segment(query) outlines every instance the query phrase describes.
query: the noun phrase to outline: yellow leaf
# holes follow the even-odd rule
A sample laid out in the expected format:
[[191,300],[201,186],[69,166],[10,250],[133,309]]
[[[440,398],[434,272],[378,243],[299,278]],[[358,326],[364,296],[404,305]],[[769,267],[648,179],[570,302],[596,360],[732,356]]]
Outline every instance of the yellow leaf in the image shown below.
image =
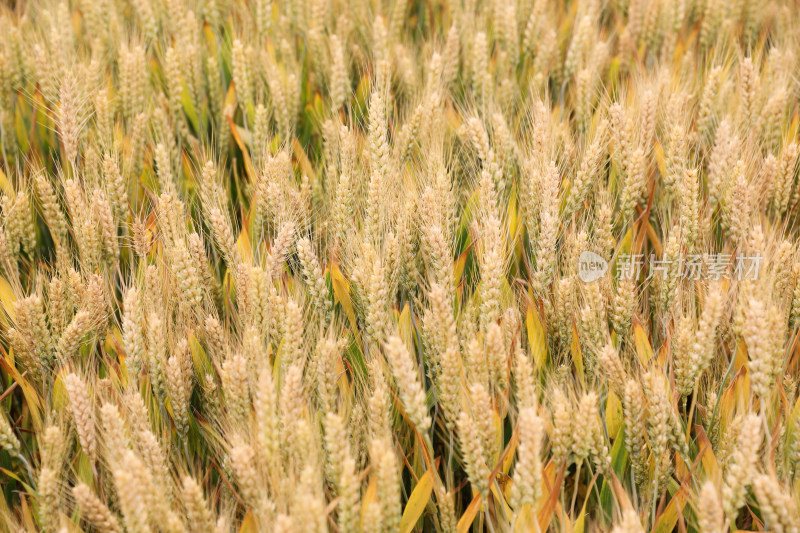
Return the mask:
[[588,494],[581,509],[580,514],[573,527],[573,533],[584,533],[585,526],[586,508],[589,499]]
[[659,350],[655,357],[658,364],[665,367],[667,359],[670,357],[670,351],[668,347],[667,343],[664,343]]
[[518,431],[515,431],[512,435],[507,446],[508,450],[504,455],[501,470],[504,474],[508,474],[512,463],[515,457],[515,453],[518,443]]
[[453,262],[453,277],[454,285],[458,285],[460,283],[466,263],[467,258],[469,253],[469,247]]
[[[213,366],[209,357],[199,340],[192,333],[189,337],[190,354],[191,353],[193,365],[198,376],[205,378],[206,374],[212,372]],[[217,356],[221,356],[218,353]]]
[[330,269],[331,280],[334,293],[335,301],[340,304],[347,317],[354,335],[360,345],[360,338],[353,306],[350,294],[350,288],[348,283],[336,264],[332,262]]
[[619,505],[623,511],[633,509],[633,507],[628,494],[620,482],[616,475],[612,473],[610,479],[611,490],[616,498]]
[[[504,493],[501,493],[498,489],[498,483],[491,483],[490,489],[494,497],[494,501],[501,506],[504,511],[503,513],[498,513],[497,519],[500,520],[501,516],[512,516],[513,512],[508,504]],[[505,530],[507,528],[504,527],[499,529]]]
[[399,530],[402,533],[410,533],[421,516],[430,499],[433,487],[433,478],[432,471],[429,469],[419,480],[416,486],[412,492],[405,507],[400,523]]
[[7,195],[14,195],[13,187],[7,177],[5,173],[0,168],[0,189]]
[[740,372],[735,376],[731,385],[725,388],[717,402],[716,415],[722,428],[727,427],[733,417],[734,410],[737,405],[738,401],[749,397],[749,381],[748,374],[744,372]]
[[244,141],[244,137],[248,136],[248,132],[238,127],[230,116],[227,116],[227,118],[233,138],[240,149],[242,153],[246,174],[252,182],[256,179],[256,173],[251,161],[246,145]]
[[20,506],[22,509],[21,513],[23,518],[24,526],[25,526],[24,530],[30,531],[34,531],[37,529],[34,524],[34,519],[29,505],[26,498],[21,496],[20,499]]
[[695,426],[695,432],[697,436],[697,442],[699,453],[702,453],[702,462],[703,468],[707,476],[712,479],[717,479],[720,474],[719,466],[714,453],[713,449],[704,429],[700,426]]
[[738,373],[742,367],[747,366],[748,354],[746,346],[743,340],[740,340],[737,346],[734,361],[734,370]]
[[581,384],[585,386],[585,380],[584,369],[577,328],[573,325],[573,332],[571,348],[571,353],[576,370]]
[[106,333],[106,335],[103,340],[104,342],[104,349],[108,352],[116,353],[121,362],[122,360],[124,352],[122,349],[122,337],[121,333],[117,327],[111,327]]
[[617,80],[618,75],[620,68],[620,57],[616,56],[611,62],[608,72],[608,78],[614,85]]
[[667,533],[674,530],[678,520],[678,515],[681,513],[686,502],[686,494],[683,486],[674,496],[658,518],[654,527],[651,533]]
[[[223,105],[221,109],[235,110],[238,103],[237,97],[234,84],[230,83],[227,89],[226,94]],[[231,119],[226,114],[226,118]]]
[[620,400],[613,391],[609,391],[606,407],[606,421],[609,435],[615,435],[617,434],[622,423],[622,406]]
[[522,533],[535,531],[532,509],[530,504],[524,504],[516,515],[516,519],[514,522],[514,526],[513,531],[516,533]]
[[9,350],[6,355],[6,358],[0,358],[0,365],[12,378],[19,386],[22,391],[31,416],[35,431],[41,430],[42,425],[41,412],[42,406],[40,398],[35,389],[20,373],[14,365],[13,354],[13,350]]
[[[507,503],[511,499],[513,490],[513,481],[511,477],[504,473],[498,471],[497,476],[496,474],[495,479],[504,499]],[[511,508],[506,504],[505,506],[509,511],[510,514],[512,514]]]
[[296,137],[292,139],[292,146],[299,168],[304,175],[308,177],[309,181],[313,183],[316,179],[316,175],[314,171],[313,166],[298,139]]
[[457,523],[457,533],[467,533],[471,527],[474,520],[481,506],[481,498],[480,494],[477,494],[465,511]]
[[352,101],[353,105],[353,110],[361,114],[366,114],[368,101],[371,88],[371,78],[369,73],[365,73],[360,80],[358,84]]
[[562,531],[571,531],[573,528],[572,521],[568,515],[564,511],[563,509],[559,504],[557,516],[561,526]]
[[653,250],[653,254],[657,257],[663,257],[663,245],[655,230],[647,218],[643,218],[641,224],[643,224],[645,228],[645,233],[647,237],[651,244]]
[[213,30],[210,25],[206,23],[204,26],[203,31],[206,39],[209,45],[209,50],[216,53],[217,49],[217,44],[216,37]]
[[13,304],[16,300],[13,290],[5,278],[0,275],[0,302],[2,303],[2,307],[5,312],[0,315],[4,324],[8,325],[6,315],[13,321],[15,320],[15,313]]
[[0,472],[1,472],[9,477],[10,477],[20,483],[24,482],[13,472],[4,468],[0,467]]
[[184,82],[182,84],[181,105],[187,117],[195,130],[198,130],[198,123],[199,117],[190,93]]
[[251,510],[248,510],[243,520],[240,528],[238,533],[255,533],[259,530],[257,526],[255,517]]
[[518,213],[516,194],[512,192],[507,211],[507,216],[509,235],[512,240],[516,237],[521,225],[521,220]]
[[653,351],[649,340],[647,334],[641,324],[635,321],[634,327],[634,331],[636,351],[639,358],[643,365],[648,365],[653,357]]
[[374,475],[370,481],[362,499],[361,512],[361,519],[362,523],[366,512],[368,505],[374,502],[377,502],[377,484],[376,479],[377,479]]
[[583,533],[585,524],[585,506],[584,509],[580,514],[573,527],[573,533]]
[[542,491],[541,503],[537,503],[538,511],[535,516],[539,523],[539,531],[547,531],[555,510],[559,504],[558,499],[559,494],[564,475],[564,470],[562,467],[556,474],[556,468],[551,459],[543,470]]
[[546,364],[548,356],[544,330],[537,311],[531,303],[528,307],[526,318],[526,324],[528,339],[530,345],[533,358],[537,369],[541,370]]
[[346,371],[342,357],[337,357],[335,362],[336,368],[336,379],[338,388],[342,397],[349,398],[351,394],[352,388],[349,381],[346,376]]
[[629,254],[631,253],[631,249],[633,241],[633,234],[632,228],[627,231],[620,244],[620,253]]
[[239,236],[237,240],[237,246],[242,257],[248,259],[252,260],[252,250],[249,236],[247,226],[243,225]]
[[59,519],[60,531],[67,533],[82,533],[83,530],[68,517],[62,512],[58,512]]
[[30,146],[29,141],[29,137],[26,129],[25,120],[22,114],[22,106],[17,106],[15,116],[15,120],[14,124],[19,148],[22,153],[27,155]]
[[795,111],[790,125],[788,131],[793,132],[794,135],[796,135],[798,130],[798,126],[800,125],[799,118],[800,120],[800,115],[798,115],[797,111]]
[[492,409],[491,415],[494,428],[495,448],[492,452],[493,463],[496,464],[500,453],[502,453],[504,440],[503,437],[503,422],[497,409]]
[[398,319],[398,326],[400,337],[404,342],[408,350],[414,355],[414,331],[411,319],[410,308],[407,301]]
[[666,165],[665,161],[663,148],[660,142],[656,140],[654,148],[654,152],[658,169],[662,176],[666,175]]

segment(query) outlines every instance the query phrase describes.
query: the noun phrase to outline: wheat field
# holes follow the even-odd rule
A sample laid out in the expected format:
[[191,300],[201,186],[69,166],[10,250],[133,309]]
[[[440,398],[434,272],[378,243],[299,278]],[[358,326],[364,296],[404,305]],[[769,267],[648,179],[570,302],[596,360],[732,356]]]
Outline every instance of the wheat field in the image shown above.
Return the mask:
[[0,531],[193,532],[560,532],[668,533],[746,531],[800,532],[800,245],[800,108],[800,3],[784,0],[11,0],[0,6],[0,482]]

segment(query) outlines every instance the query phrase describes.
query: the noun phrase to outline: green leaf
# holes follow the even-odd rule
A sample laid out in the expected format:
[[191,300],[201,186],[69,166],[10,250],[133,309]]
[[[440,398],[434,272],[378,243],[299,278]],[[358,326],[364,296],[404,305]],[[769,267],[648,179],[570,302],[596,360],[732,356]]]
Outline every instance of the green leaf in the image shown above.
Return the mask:
[[[624,478],[628,459],[627,452],[624,445],[625,429],[624,425],[621,425],[618,430],[611,449],[611,465],[614,472],[618,478]],[[603,481],[600,493],[600,506],[605,517],[611,521],[613,510],[613,490],[610,481],[607,477]]]
[[199,131],[198,122],[198,116],[191,96],[185,84],[182,84],[181,102],[183,110],[193,127],[194,131]]

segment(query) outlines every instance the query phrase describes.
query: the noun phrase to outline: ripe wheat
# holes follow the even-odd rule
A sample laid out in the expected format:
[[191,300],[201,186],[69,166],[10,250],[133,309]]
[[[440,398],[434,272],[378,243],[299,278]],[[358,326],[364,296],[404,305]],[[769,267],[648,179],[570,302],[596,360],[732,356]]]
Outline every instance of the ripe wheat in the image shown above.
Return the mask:
[[0,335],[0,531],[189,532],[640,531],[800,531],[800,334],[800,40],[800,6],[795,1],[646,0],[20,0],[0,5]]

